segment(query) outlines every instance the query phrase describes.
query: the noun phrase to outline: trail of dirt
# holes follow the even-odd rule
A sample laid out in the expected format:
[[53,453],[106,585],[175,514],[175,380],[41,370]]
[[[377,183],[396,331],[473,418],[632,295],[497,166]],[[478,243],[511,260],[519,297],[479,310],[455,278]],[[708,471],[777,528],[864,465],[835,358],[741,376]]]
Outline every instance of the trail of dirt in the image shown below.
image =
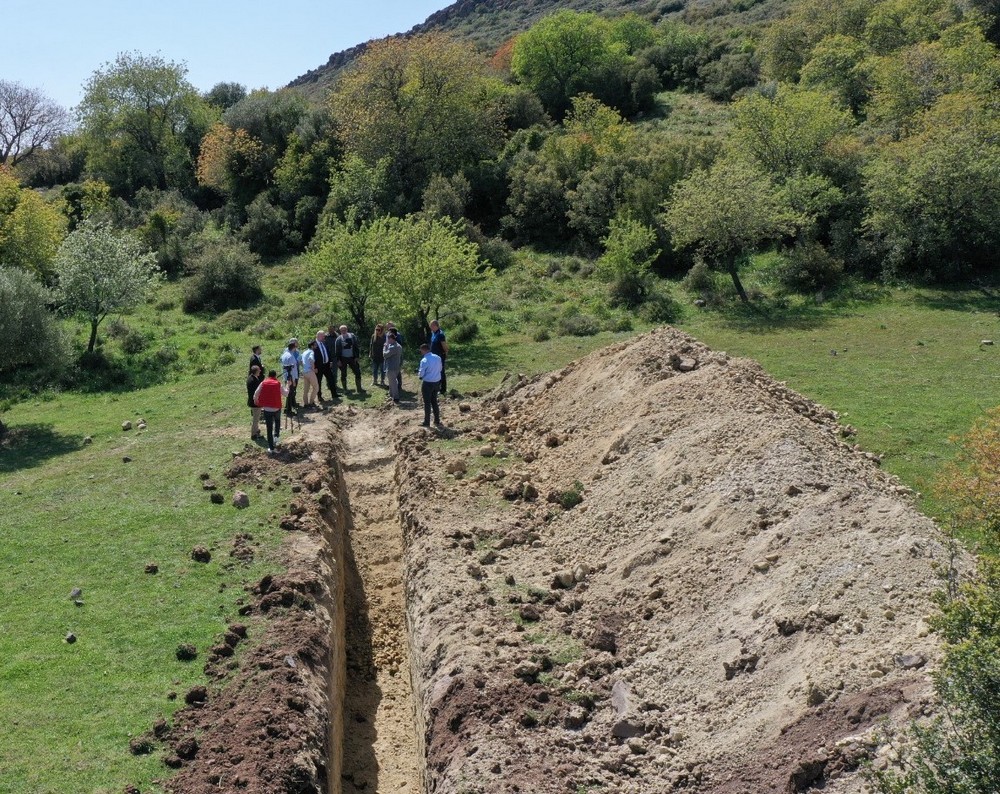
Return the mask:
[[402,563],[402,538],[393,483],[394,457],[391,434],[379,431],[371,411],[363,411],[344,427],[342,441],[344,447],[343,470],[352,519],[348,546],[346,595],[347,631],[347,687],[345,695],[343,794],[390,792],[419,792],[420,780],[408,646],[406,636]]

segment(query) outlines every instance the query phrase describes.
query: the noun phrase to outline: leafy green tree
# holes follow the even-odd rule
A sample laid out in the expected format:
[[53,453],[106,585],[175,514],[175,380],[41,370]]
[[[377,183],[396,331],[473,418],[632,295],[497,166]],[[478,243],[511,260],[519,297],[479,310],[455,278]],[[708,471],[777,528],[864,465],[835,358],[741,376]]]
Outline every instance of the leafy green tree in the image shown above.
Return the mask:
[[189,144],[196,145],[210,125],[211,116],[196,90],[186,78],[186,65],[168,61],[159,56],[149,56],[134,52],[119,54],[113,62],[106,63],[91,76],[84,87],[84,97],[77,109],[82,132],[87,142],[87,166],[97,176],[108,182],[117,194],[130,197],[141,187],[187,189],[193,184],[193,154]]
[[809,60],[801,69],[801,84],[807,88],[829,91],[838,98],[842,105],[858,115],[868,100],[871,86],[866,64],[867,50],[863,42],[853,37],[841,34],[834,34],[823,39],[812,49]]
[[621,215],[611,220],[608,235],[602,241],[606,250],[597,263],[597,274],[611,284],[613,300],[629,308],[634,308],[643,302],[648,292],[648,282],[651,264],[660,255],[655,230],[628,215]]
[[832,142],[852,129],[853,120],[849,112],[837,106],[829,94],[817,91],[790,88],[781,86],[773,99],[757,93],[739,101],[735,106],[731,144],[735,150],[755,160],[766,170],[780,178],[787,178],[800,171],[811,173],[822,172]]
[[610,21],[596,14],[562,10],[544,18],[518,37],[514,45],[511,68],[516,79],[538,95],[547,111],[556,119],[562,119],[569,110],[576,94],[588,93],[630,115],[651,105],[653,93],[659,88],[659,73],[654,67],[646,70],[645,63],[637,60],[635,53],[654,45],[656,33],[648,23],[632,14]]
[[210,240],[196,251],[192,258],[191,268],[195,274],[186,287],[183,302],[184,311],[191,313],[201,311],[221,312],[237,308],[247,308],[259,302],[263,296],[261,263],[258,255],[251,251],[246,243],[227,235],[221,238]]
[[246,87],[241,84],[233,82],[219,82],[210,89],[204,96],[205,101],[209,104],[219,108],[225,110],[235,105],[247,96],[247,92]]
[[[61,360],[66,346],[57,318],[48,310],[47,305],[51,299],[50,291],[31,274],[21,269],[0,267],[0,373],[13,373],[20,367],[36,364],[41,357],[50,360]],[[0,438],[5,433],[5,426],[0,419]]]
[[1000,123],[991,107],[968,93],[943,96],[931,110],[921,116],[918,129],[912,136],[882,146],[864,172],[864,192],[868,206],[863,228],[869,244],[884,258],[887,269],[948,278],[978,265],[992,265],[1000,238],[1000,197],[995,186],[1000,183]]
[[344,161],[332,169],[328,196],[319,225],[347,222],[354,225],[370,222],[390,211],[392,204],[391,178],[390,174],[391,164],[389,158],[381,158],[372,166],[367,165],[359,155],[347,155]]
[[0,266],[24,269],[46,279],[51,276],[51,262],[66,232],[66,219],[59,204],[48,203],[34,190],[21,188],[9,169],[0,166]]
[[385,216],[356,228],[345,225],[336,225],[321,231],[316,240],[311,258],[318,272],[329,279],[341,292],[357,328],[368,328],[369,308],[374,304],[417,322],[426,332],[432,318],[476,287],[491,271],[480,266],[477,246],[468,240],[461,223],[444,218],[411,215],[403,218]]
[[469,47],[438,34],[405,39],[387,39],[372,45],[338,84],[330,102],[336,122],[339,139],[347,155],[357,155],[370,168],[388,157],[392,179],[408,207],[415,207],[428,180],[435,174],[451,175],[497,153],[503,141],[503,105],[494,100],[503,90],[498,78],[492,75],[484,59]]
[[734,157],[723,157],[708,170],[699,170],[678,184],[662,218],[677,249],[694,248],[712,268],[728,273],[741,300],[747,303],[749,299],[739,277],[739,269],[749,256],[767,242],[795,233],[807,220],[793,210],[783,192],[773,179],[755,163]]
[[138,239],[131,234],[115,232],[107,223],[86,220],[67,236],[60,247],[55,258],[55,269],[58,277],[59,293],[66,310],[87,320],[91,328],[87,352],[93,353],[99,324],[111,313],[125,312],[137,306],[161,277],[154,254],[146,251]]

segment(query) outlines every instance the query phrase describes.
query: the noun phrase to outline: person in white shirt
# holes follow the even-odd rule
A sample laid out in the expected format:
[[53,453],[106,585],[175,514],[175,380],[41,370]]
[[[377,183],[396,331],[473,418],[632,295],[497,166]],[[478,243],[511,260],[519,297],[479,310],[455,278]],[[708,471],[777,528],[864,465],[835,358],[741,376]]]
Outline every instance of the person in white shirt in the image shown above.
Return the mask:
[[291,338],[288,343],[280,358],[283,374],[283,379],[288,392],[285,408],[286,415],[295,416],[296,400],[296,390],[299,378],[299,358],[297,354],[298,343],[296,338]]
[[443,367],[442,359],[436,354],[430,352],[429,344],[421,344],[420,349],[422,356],[418,369],[418,376],[422,382],[421,390],[424,407],[424,416],[423,427],[429,427],[431,414],[433,412],[435,426],[441,426],[438,398],[438,394],[440,390]]
[[310,341],[302,356],[302,378],[304,382],[303,401],[303,407],[318,407],[316,402],[319,388],[316,360],[317,352],[317,345],[316,341]]

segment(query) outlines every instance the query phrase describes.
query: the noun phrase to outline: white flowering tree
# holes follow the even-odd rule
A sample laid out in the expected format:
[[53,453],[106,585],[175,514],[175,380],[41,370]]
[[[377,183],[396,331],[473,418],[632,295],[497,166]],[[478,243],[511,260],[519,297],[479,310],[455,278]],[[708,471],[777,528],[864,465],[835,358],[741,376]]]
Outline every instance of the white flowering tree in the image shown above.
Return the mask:
[[145,251],[143,244],[131,234],[114,231],[107,223],[86,221],[64,239],[55,259],[55,266],[65,310],[90,322],[91,331],[87,351],[92,354],[96,343],[98,326],[109,314],[128,311],[140,303],[148,292],[162,277],[152,252]]

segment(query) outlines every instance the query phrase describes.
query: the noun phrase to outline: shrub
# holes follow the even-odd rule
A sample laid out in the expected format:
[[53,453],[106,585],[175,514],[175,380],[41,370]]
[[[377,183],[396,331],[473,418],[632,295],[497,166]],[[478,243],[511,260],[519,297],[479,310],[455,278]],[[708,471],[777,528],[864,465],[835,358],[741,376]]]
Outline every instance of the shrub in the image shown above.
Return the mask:
[[56,318],[46,307],[51,295],[47,289],[29,273],[20,269],[0,267],[0,371],[7,371],[23,365],[31,366],[37,362],[39,351],[45,351],[45,359],[58,361],[65,356],[66,344]]
[[153,353],[152,360],[156,366],[164,368],[168,367],[174,363],[179,359],[179,352],[176,346],[170,345],[164,345]]
[[448,336],[454,342],[462,343],[471,341],[478,336],[480,330],[478,324],[475,320],[465,317],[455,322]]
[[833,256],[820,244],[812,242],[797,245],[788,252],[783,263],[777,268],[777,278],[782,287],[789,291],[805,294],[818,293],[827,289],[834,289],[841,283],[844,273],[844,262]]
[[195,274],[185,291],[184,300],[184,311],[189,313],[204,310],[220,312],[235,308],[246,308],[258,302],[264,296],[261,287],[262,276],[259,257],[251,251],[246,243],[226,239],[207,244],[195,258]]
[[238,332],[242,331],[248,327],[252,322],[258,319],[259,313],[252,310],[240,309],[232,309],[221,316],[218,320],[218,324],[222,327],[227,330]]
[[252,251],[264,256],[277,256],[286,250],[289,232],[287,217],[283,210],[270,204],[265,195],[261,194],[246,207],[247,219],[239,233]]
[[639,310],[640,316],[648,322],[657,323],[674,323],[680,315],[681,309],[679,304],[665,285],[657,283],[647,296],[646,300]]
[[125,321],[120,318],[115,318],[108,323],[107,332],[108,337],[114,339],[120,339],[125,337],[133,330]]
[[566,510],[572,509],[583,501],[583,494],[584,486],[579,480],[575,480],[571,487],[554,495],[553,500]]
[[562,336],[591,336],[597,334],[600,329],[598,321],[594,318],[588,315],[580,314],[574,314],[561,318],[559,322],[559,331]]
[[123,352],[129,355],[135,355],[145,350],[149,344],[149,340],[147,335],[141,331],[134,329],[130,329],[121,339],[121,347]]

